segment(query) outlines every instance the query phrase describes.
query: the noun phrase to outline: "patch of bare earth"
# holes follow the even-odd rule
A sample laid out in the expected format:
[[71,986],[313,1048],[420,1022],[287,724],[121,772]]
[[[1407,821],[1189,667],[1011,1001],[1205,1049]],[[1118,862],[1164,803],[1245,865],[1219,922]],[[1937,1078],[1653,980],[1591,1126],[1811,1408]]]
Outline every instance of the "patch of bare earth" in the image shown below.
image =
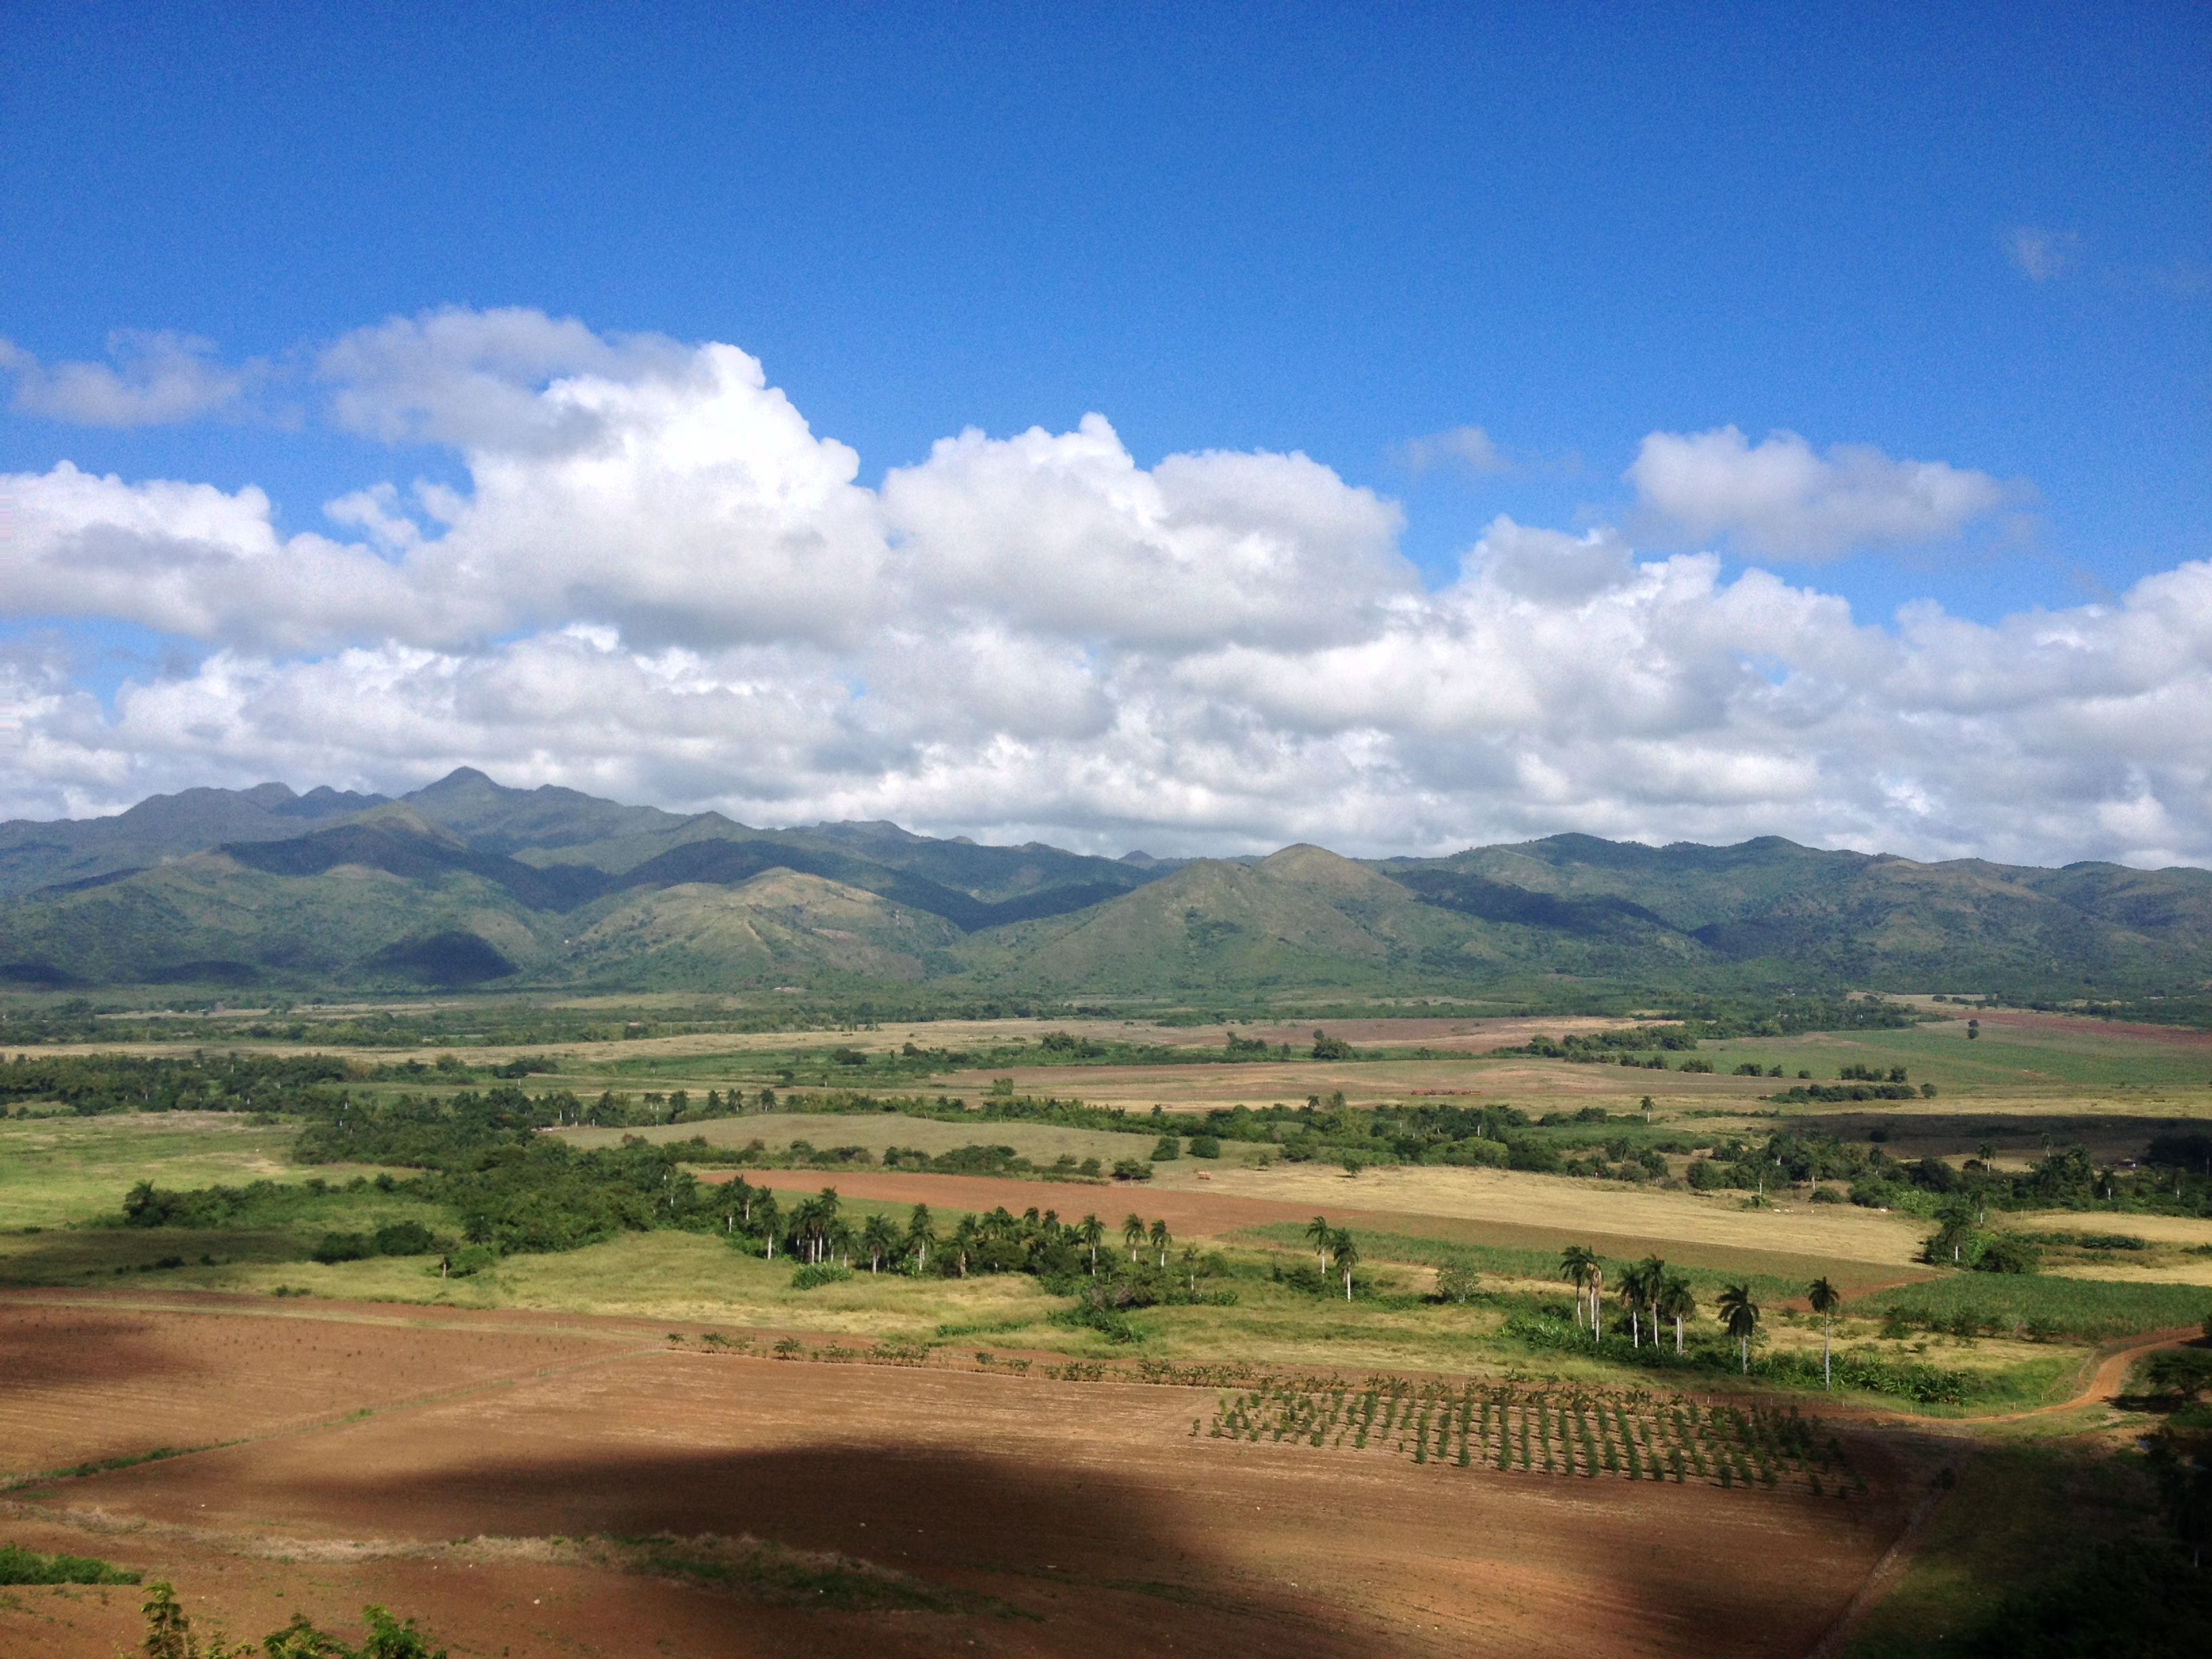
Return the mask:
[[[16,1492],[3,1524],[23,1544],[97,1554],[175,1581],[194,1617],[258,1636],[299,1610],[341,1628],[370,1600],[414,1613],[459,1656],[811,1653],[1077,1655],[1747,1655],[1805,1650],[1847,1603],[1896,1528],[1890,1503],[1524,1474],[1192,1436],[1216,1404],[1210,1390],[730,1358],[692,1351],[640,1353],[175,1459]],[[0,1607],[0,1652],[107,1656],[135,1638],[137,1590],[19,1591]],[[752,1540],[777,1571],[714,1577],[655,1564],[651,1539]],[[248,1425],[207,1391],[179,1437],[221,1441]],[[430,1331],[387,1327],[378,1357],[419,1370]],[[88,1408],[100,1397],[100,1366],[56,1364],[50,1389],[74,1369]],[[359,1328],[333,1321],[322,1340],[350,1359]],[[202,1314],[144,1315],[185,1340]],[[242,1378],[257,1362],[243,1353],[226,1362]],[[315,1363],[295,1351],[278,1370]]]

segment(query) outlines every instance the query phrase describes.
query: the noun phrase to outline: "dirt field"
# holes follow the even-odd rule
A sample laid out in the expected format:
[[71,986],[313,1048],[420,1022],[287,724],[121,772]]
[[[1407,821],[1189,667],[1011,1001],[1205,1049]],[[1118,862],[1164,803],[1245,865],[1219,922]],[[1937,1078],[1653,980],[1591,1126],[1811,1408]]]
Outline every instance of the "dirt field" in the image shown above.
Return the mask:
[[[216,1340],[236,1311],[72,1308],[64,1350],[52,1304],[11,1299],[0,1312],[70,1362],[30,1389],[0,1371],[0,1443],[11,1444],[75,1389],[80,1423],[106,1413],[104,1389],[143,1376],[148,1352],[168,1354],[188,1391],[175,1437],[242,1444],[11,1492],[2,1525],[25,1546],[95,1553],[175,1581],[193,1617],[258,1635],[299,1609],[343,1629],[369,1599],[414,1613],[461,1656],[852,1654],[1127,1655],[1763,1654],[1805,1652],[1843,1608],[1891,1539],[1899,1511],[1885,1483],[1851,1504],[1741,1490],[1523,1475],[1191,1437],[1212,1391],[634,1351],[635,1326],[573,1323],[605,1362],[542,1375],[544,1334],[483,1317],[364,1326],[357,1310],[313,1308],[291,1316],[300,1342],[272,1367]],[[598,1538],[749,1536],[864,1562],[835,1580],[786,1572],[702,1583],[590,1565]],[[16,1590],[0,1601],[0,1650],[13,1656],[109,1656],[135,1641],[137,1590]],[[404,1373],[432,1397],[312,1429],[278,1429],[329,1412],[334,1376],[358,1376],[364,1402]],[[238,1410],[219,1382],[260,1370],[270,1391]],[[515,1365],[493,1387],[484,1361],[511,1342]]]

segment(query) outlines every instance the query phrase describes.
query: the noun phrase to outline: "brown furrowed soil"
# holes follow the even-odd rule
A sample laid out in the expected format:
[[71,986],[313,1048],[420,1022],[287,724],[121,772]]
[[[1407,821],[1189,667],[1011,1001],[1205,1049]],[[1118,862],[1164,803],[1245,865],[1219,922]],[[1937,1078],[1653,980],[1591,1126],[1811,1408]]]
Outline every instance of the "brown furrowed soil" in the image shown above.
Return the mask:
[[641,1330],[570,1335],[548,1330],[545,1318],[460,1319],[441,1310],[196,1297],[68,1298],[19,1291],[0,1301],[0,1483],[43,1471],[257,1434],[446,1389],[598,1358],[650,1339]]
[[[1899,1510],[1883,1486],[1850,1503],[1784,1493],[1510,1474],[1191,1434],[1218,1403],[1214,1390],[923,1368],[842,1365],[636,1348],[634,1322],[497,1322],[479,1316],[363,1327],[356,1311],[316,1304],[294,1313],[300,1343],[266,1362],[208,1339],[236,1311],[109,1310],[126,1340],[93,1318],[42,1327],[46,1378],[28,1389],[0,1373],[0,1444],[74,1389],[87,1416],[150,1354],[184,1354],[261,1394],[201,1389],[177,1407],[173,1440],[240,1444],[15,1491],[0,1518],[6,1536],[31,1547],[99,1555],[174,1583],[196,1620],[257,1636],[299,1610],[346,1632],[369,1600],[416,1615],[459,1659],[477,1655],[1000,1654],[1544,1655],[1802,1653],[1844,1608],[1896,1530]],[[136,1642],[137,1589],[15,1589],[0,1600],[0,1653],[107,1656]],[[329,1378],[351,1376],[367,1405],[407,1376],[418,1401],[300,1428],[336,1404]],[[662,1537],[762,1540],[734,1571],[707,1546],[658,1546],[609,1542]],[[605,1362],[548,1370],[545,1343],[589,1345]],[[504,1346],[515,1362],[499,1376],[486,1357]]]

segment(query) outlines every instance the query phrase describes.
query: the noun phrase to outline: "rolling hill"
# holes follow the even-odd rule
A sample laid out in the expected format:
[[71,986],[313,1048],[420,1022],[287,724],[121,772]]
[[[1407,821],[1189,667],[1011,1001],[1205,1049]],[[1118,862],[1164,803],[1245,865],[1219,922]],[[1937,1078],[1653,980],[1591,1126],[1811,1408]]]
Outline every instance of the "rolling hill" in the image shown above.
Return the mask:
[[1650,847],[1571,835],[1434,858],[1357,860],[1304,845],[1255,860],[1109,860],[1043,846],[997,847],[922,836],[881,822],[758,830],[714,813],[681,815],[555,788],[512,789],[467,768],[399,799],[272,785],[155,797],[109,819],[0,825],[0,980],[27,987],[194,983],[362,989],[427,985],[724,989],[929,983],[979,992],[1215,996],[1291,989],[1418,992],[1552,977],[1674,989],[1997,988],[2058,997],[2201,989],[2212,976],[2212,872],[2080,864],[2053,870],[1814,849],[1770,836],[1729,847]]

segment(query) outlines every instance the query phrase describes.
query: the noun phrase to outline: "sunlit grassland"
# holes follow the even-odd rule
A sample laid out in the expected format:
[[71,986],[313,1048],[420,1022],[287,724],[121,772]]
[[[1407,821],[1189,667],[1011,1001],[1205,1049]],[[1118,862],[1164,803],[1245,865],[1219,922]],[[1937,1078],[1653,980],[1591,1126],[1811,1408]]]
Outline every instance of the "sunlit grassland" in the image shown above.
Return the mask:
[[304,1181],[310,1173],[339,1182],[363,1171],[363,1166],[323,1166],[308,1172],[286,1161],[298,1127],[294,1122],[257,1124],[245,1115],[221,1112],[50,1116],[0,1120],[0,1231],[28,1225],[52,1226],[73,1218],[118,1212],[124,1195],[137,1180],[156,1177],[169,1188],[245,1183],[259,1178]]
[[1968,1039],[1964,1022],[1954,1020],[1898,1030],[1708,1042],[1698,1052],[1723,1071],[1750,1060],[1784,1068],[1785,1078],[1768,1086],[1789,1087],[1799,1069],[1811,1070],[1814,1081],[1833,1082],[1842,1066],[1858,1063],[1881,1071],[1902,1065],[1914,1083],[1933,1082],[1940,1091],[1968,1094],[2132,1086],[2197,1091],[2212,1097],[2212,1044],[2148,1038],[2074,1024],[2049,1030],[2002,1025],[1984,1027],[1979,1038]]

